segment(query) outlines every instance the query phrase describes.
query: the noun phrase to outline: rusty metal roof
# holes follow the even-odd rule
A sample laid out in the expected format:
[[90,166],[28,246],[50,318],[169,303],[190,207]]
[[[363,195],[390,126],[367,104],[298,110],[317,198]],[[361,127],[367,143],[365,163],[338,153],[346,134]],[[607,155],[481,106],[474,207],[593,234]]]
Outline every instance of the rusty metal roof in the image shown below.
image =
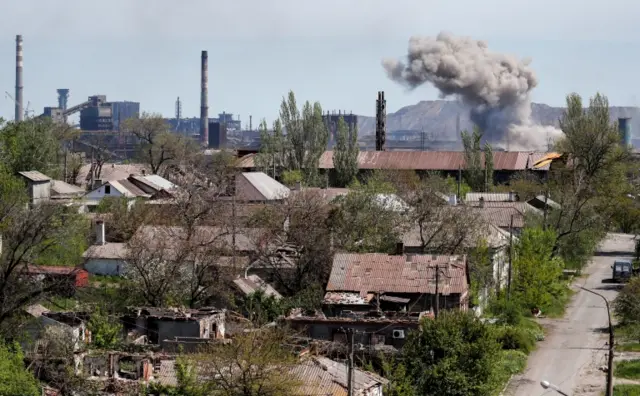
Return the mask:
[[[464,152],[456,151],[361,151],[358,156],[359,169],[388,169],[411,170],[437,170],[454,171],[465,166]],[[504,170],[509,171],[533,169],[544,170],[549,168],[533,168],[533,164],[548,153],[536,152],[500,152],[493,152],[494,170]],[[332,151],[326,151],[320,156],[319,169],[330,169],[334,168]],[[245,168],[255,168],[254,162],[255,154],[250,154],[239,159],[236,167]]]
[[444,295],[465,293],[468,289],[466,270],[466,256],[406,255],[391,255],[375,253],[365,254],[337,253],[334,257],[332,270],[326,291],[345,291],[358,292],[363,296],[370,292],[391,293],[420,293],[435,294],[436,265],[442,269],[439,292]]

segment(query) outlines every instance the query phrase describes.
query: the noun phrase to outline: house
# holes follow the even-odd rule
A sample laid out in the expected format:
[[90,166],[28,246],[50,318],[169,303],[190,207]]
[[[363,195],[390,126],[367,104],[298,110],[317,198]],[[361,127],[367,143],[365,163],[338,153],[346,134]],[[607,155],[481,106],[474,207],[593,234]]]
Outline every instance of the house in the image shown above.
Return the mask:
[[52,331],[61,332],[60,336],[64,337],[68,337],[69,342],[73,342],[74,352],[82,349],[84,345],[91,343],[91,333],[87,328],[87,324],[89,320],[89,314],[80,312],[52,312],[40,305],[31,305],[25,310],[34,318],[25,325],[25,331],[28,336],[22,343],[23,348],[29,352],[38,352],[39,340],[44,336],[45,331],[50,332]]
[[355,343],[370,346],[374,349],[392,351],[402,348],[406,341],[409,332],[418,329],[420,320],[425,317],[431,317],[431,313],[423,312],[385,312],[373,311],[365,312],[343,311],[340,316],[328,316],[320,312],[304,312],[300,310],[294,310],[290,315],[281,320],[282,323],[303,335],[315,340],[329,341],[347,344],[347,339],[343,329],[348,328],[355,330]]
[[466,193],[465,200],[466,203],[476,203],[481,201],[488,202],[514,202],[519,201],[519,197],[515,192],[501,193],[488,193],[474,192]]
[[153,195],[161,192],[161,191],[169,194],[177,190],[178,186],[166,179],[158,175],[153,174],[148,176],[143,170],[142,174],[136,175],[137,174],[132,174],[126,179],[147,194]]
[[81,167],[76,182],[84,185],[89,189],[93,189],[108,181],[125,179],[132,174],[141,174],[144,172],[148,171],[148,166],[144,164],[119,164],[109,163],[98,166],[95,162],[91,164],[86,164]]
[[[333,396],[346,395],[348,390],[348,369],[346,363],[335,361],[325,357],[318,356],[314,356],[303,360],[300,364],[293,367],[292,371],[301,384],[299,385],[298,389],[292,392],[294,395],[305,396],[324,396],[329,395]],[[383,388],[389,381],[375,374],[355,368],[353,371],[353,396],[383,396]]]
[[85,190],[80,187],[70,184],[60,180],[52,180],[51,183],[50,198],[53,200],[71,200],[79,197],[85,194]]
[[123,197],[131,199],[138,198],[148,198],[152,196],[127,179],[122,179],[120,180],[116,180],[108,181],[91,191],[84,196],[85,200],[92,201],[99,201],[103,198],[108,197]]
[[[409,312],[417,312],[432,311],[436,308],[445,309],[468,309],[469,280],[465,256],[460,256],[401,254],[391,255],[376,253],[357,254],[353,253],[339,253],[334,256],[331,274],[325,292],[341,292],[354,293],[364,297],[371,293],[375,294],[377,298],[393,297],[385,303],[395,306],[397,310],[404,309]],[[349,301],[324,307],[332,316],[341,316]],[[362,305],[358,301],[355,305]]]
[[17,174],[26,182],[28,196],[32,205],[35,205],[50,199],[51,191],[51,178],[37,171],[24,171]]
[[263,172],[243,172],[236,177],[235,184],[235,194],[237,199],[243,202],[277,202],[287,198],[290,193],[290,189],[269,176]]
[[50,266],[28,265],[25,269],[25,273],[39,282],[42,282],[43,287],[52,287],[52,292],[67,297],[75,296],[76,288],[88,287],[89,283],[89,279],[88,272],[82,268],[70,267]]
[[225,339],[225,311],[211,308],[191,309],[170,309],[141,307],[130,309],[130,312],[122,317],[124,328],[127,334],[145,335],[151,344],[160,344],[163,348],[172,341],[183,338],[192,340],[203,339]]
[[127,247],[125,243],[111,243],[106,241],[105,230],[105,225],[101,219],[96,222],[96,241],[83,253],[84,263],[84,269],[91,274],[117,276],[121,275],[125,272],[126,266]]

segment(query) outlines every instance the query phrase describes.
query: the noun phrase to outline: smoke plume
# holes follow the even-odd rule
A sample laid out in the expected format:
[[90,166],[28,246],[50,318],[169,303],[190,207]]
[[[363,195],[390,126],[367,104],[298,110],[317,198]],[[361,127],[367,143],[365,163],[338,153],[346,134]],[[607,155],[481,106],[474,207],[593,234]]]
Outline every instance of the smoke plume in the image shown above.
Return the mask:
[[383,65],[391,79],[412,89],[429,82],[439,90],[441,98],[456,96],[471,108],[470,115],[471,120],[484,131],[483,137],[488,141],[499,146],[509,146],[509,150],[531,150],[546,149],[549,140],[557,138],[562,132],[554,127],[533,124],[531,117],[531,104],[529,94],[538,82],[534,72],[529,66],[529,60],[520,60],[513,56],[491,52],[485,42],[441,32],[436,38],[415,36],[410,39],[406,63],[393,59],[383,59]]

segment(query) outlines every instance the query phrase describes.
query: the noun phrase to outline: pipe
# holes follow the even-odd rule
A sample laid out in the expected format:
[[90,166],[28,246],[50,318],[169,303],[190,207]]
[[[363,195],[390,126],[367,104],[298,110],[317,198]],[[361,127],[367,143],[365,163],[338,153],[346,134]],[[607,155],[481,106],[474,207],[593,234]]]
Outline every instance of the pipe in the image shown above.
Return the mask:
[[202,51],[201,58],[201,102],[200,125],[200,137],[202,145],[208,146],[208,76],[208,55],[207,51]]
[[23,109],[23,54],[22,39],[22,35],[16,35],[16,75],[15,98],[15,122],[22,121],[24,116]]

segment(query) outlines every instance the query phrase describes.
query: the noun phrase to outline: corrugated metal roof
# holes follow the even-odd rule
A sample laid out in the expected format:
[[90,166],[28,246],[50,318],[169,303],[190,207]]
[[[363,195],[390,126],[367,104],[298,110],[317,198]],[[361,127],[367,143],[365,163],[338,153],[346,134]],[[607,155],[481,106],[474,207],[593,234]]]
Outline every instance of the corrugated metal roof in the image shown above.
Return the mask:
[[483,208],[477,207],[473,209],[478,212],[487,222],[504,229],[509,228],[511,223],[511,216],[513,216],[513,228],[523,228],[525,224],[525,217],[524,213],[513,207],[485,207]]
[[262,172],[245,172],[241,174],[248,182],[261,193],[265,200],[276,200],[288,197],[290,190],[288,188],[269,176]]
[[[297,390],[296,394],[315,396],[347,396],[348,372],[346,364],[323,357],[314,357],[296,366],[292,369],[293,373],[301,380],[302,384]],[[387,384],[388,380],[374,374],[356,368],[354,371],[353,382],[356,394],[364,394],[364,392],[374,387]]]
[[466,256],[398,255],[391,255],[375,253],[364,254],[338,253],[334,257],[332,270],[326,291],[346,291],[359,292],[362,296],[369,292],[398,293],[422,293],[435,294],[435,288],[436,266],[446,267],[439,286],[439,292],[445,295],[454,293],[459,294],[465,293],[468,289],[466,273]]
[[103,245],[92,245],[82,254],[83,258],[108,259],[112,259],[117,260],[126,258],[127,252],[127,248],[125,243],[107,243]]
[[51,178],[38,171],[24,171],[22,172],[18,172],[20,175],[30,180],[36,182],[40,182],[49,181],[52,179]]
[[[464,152],[456,151],[360,151],[358,157],[359,169],[441,170],[454,171],[465,167]],[[543,157],[547,153],[531,152],[505,152],[499,151],[493,153],[494,169],[499,171],[504,170],[509,171],[533,169],[533,165],[536,160]],[[333,151],[326,151],[320,156],[319,169],[333,169]],[[236,166],[242,168],[249,169],[255,167],[254,160],[256,154],[250,154],[239,159]],[[542,168],[534,168],[538,170],[546,170]]]
[[481,197],[483,198],[485,202],[508,202],[513,201],[511,193],[484,193],[472,192],[466,194],[465,198],[465,202],[479,202]]
[[153,174],[155,175],[151,175],[143,176],[144,179],[152,183],[161,187],[161,188],[169,190],[177,187],[175,184],[164,178],[158,175]]
[[120,180],[113,180],[106,183],[110,185],[117,190],[126,197],[130,198],[141,197],[146,197],[150,196],[142,190],[126,179]]
[[[476,247],[480,238],[485,239],[489,247],[498,248],[504,246],[505,239],[508,239],[509,233],[499,228],[500,227],[488,222],[473,229],[469,229],[466,235],[461,235],[465,239],[460,243],[460,247],[472,248]],[[405,247],[419,247],[423,244],[420,235],[420,228],[416,225],[405,232],[402,236],[402,241]],[[423,224],[423,235],[430,240],[429,246],[437,246],[441,243],[439,230],[441,223],[434,223],[428,224]]]
[[86,272],[84,269],[76,267],[47,266],[31,265],[27,265],[27,272],[31,274],[50,274],[69,275],[80,272]]

